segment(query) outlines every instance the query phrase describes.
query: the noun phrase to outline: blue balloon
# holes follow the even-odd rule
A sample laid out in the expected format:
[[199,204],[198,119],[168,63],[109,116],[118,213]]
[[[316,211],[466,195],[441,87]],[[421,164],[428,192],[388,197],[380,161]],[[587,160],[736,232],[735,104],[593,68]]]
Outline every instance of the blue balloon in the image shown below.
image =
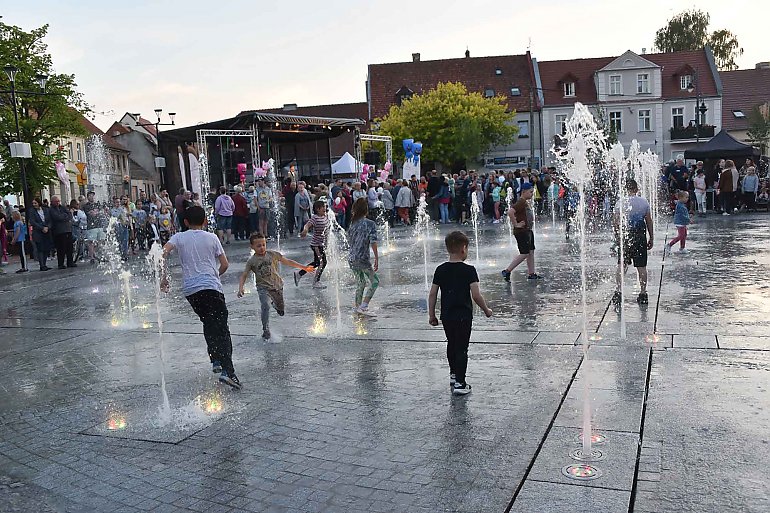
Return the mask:
[[406,151],[405,156],[407,161],[410,161],[413,157],[413,153],[410,151]]
[[407,152],[411,151],[414,141],[413,139],[404,139],[402,142],[404,151]]
[[416,155],[420,155],[422,150],[422,143],[421,143],[418,142],[413,144],[413,151]]
[[419,155],[414,155],[413,161],[415,166],[418,165],[419,165],[420,157]]

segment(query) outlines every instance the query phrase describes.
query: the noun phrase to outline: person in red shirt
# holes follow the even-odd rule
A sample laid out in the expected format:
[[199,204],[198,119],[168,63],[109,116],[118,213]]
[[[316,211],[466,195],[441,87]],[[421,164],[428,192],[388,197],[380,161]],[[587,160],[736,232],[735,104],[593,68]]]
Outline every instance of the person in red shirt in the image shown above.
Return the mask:
[[248,202],[242,190],[241,186],[236,186],[233,198],[235,206],[233,217],[233,232],[236,240],[248,240],[249,236],[249,211]]

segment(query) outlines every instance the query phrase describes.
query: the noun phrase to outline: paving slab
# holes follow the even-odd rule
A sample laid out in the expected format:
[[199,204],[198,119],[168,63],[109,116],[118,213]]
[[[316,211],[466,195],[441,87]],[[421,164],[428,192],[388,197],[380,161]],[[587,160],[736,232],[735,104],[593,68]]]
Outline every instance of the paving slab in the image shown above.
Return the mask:
[[762,336],[740,336],[720,335],[718,338],[718,344],[721,349],[740,349],[755,350],[770,351],[770,337]]
[[524,485],[516,499],[510,511],[512,513],[530,513],[537,512],[560,513],[573,513],[577,511],[600,511],[606,513],[627,513],[630,496],[629,491],[598,488],[592,488],[576,485],[528,480]]
[[716,335],[679,335],[675,334],[673,337],[673,348],[686,348],[717,349]]

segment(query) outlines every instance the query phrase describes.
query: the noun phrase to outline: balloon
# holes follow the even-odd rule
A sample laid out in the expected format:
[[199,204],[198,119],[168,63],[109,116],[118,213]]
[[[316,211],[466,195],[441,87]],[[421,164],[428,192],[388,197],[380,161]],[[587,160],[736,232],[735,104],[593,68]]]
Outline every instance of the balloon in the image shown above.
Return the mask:
[[413,144],[413,153],[416,155],[420,155],[422,151],[422,143],[421,143],[418,142]]
[[341,202],[341,198],[337,197],[334,201],[336,205],[339,205]]
[[406,158],[407,161],[412,160],[412,159],[414,155],[411,151],[407,151],[405,154]]
[[387,170],[382,170],[380,174],[380,181],[384,182],[388,179],[389,173]]
[[245,172],[247,169],[247,164],[245,163],[238,163],[237,165],[237,169],[239,173],[245,174]]
[[380,194],[384,193],[383,192],[383,187],[378,187],[377,189],[377,193]]
[[262,164],[261,169],[264,171],[268,171],[270,167],[270,166],[269,162],[263,161]]
[[363,167],[363,173],[368,174],[370,166],[368,164],[364,164]]
[[389,161],[385,163],[384,167],[384,171],[388,173],[391,171],[392,167],[392,165],[390,161]]
[[415,140],[411,139],[404,139],[402,142],[404,151],[406,152],[410,151]]

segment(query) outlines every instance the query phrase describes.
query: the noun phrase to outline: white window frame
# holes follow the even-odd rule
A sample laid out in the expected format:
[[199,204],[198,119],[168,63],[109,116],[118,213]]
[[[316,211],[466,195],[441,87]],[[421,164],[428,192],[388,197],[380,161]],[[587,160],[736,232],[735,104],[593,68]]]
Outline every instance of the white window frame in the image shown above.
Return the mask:
[[555,114],[554,118],[555,134],[561,136],[565,135],[566,131],[566,123],[568,118],[568,114]]
[[614,132],[617,134],[623,133],[623,120],[622,111],[609,111],[608,114],[608,119],[610,130],[613,130],[613,114],[618,114],[617,119],[617,124],[619,129],[615,129]]
[[674,119],[675,117],[674,111],[678,109],[681,110],[682,123],[681,127],[684,127],[688,124],[684,123],[685,119],[685,114],[686,110],[684,106],[672,106],[671,113],[671,127],[676,127]]
[[494,88],[488,87],[484,89],[484,97],[487,98],[494,98],[496,95]]
[[[518,138],[529,138],[530,136],[529,125],[529,121],[527,120],[519,120],[518,119],[517,124],[518,129],[519,127]],[[522,126],[527,128],[523,129],[522,131]]]
[[67,143],[68,160],[73,161],[74,159],[73,147],[73,143],[71,141]]
[[[637,94],[650,94],[650,73],[637,73]],[[643,81],[642,77],[646,77]],[[644,85],[646,87],[641,87]]]
[[[622,75],[609,75],[609,86],[608,90],[610,96],[623,95],[622,79]],[[613,79],[617,77],[617,84],[618,88],[617,92],[613,92]]]
[[[637,114],[638,124],[638,132],[648,132],[652,131],[651,114],[651,109],[639,109]],[[646,113],[646,116],[643,116],[643,113]],[[646,123],[642,123],[646,121]]]
[[682,75],[680,78],[680,90],[687,90],[690,85],[692,82],[692,75],[687,74],[689,75]]
[[575,82],[565,82],[563,85],[564,93],[564,97],[574,97],[576,88],[575,87]]
[[76,147],[77,161],[79,162],[83,162],[83,157],[82,146],[80,142],[76,143]]

